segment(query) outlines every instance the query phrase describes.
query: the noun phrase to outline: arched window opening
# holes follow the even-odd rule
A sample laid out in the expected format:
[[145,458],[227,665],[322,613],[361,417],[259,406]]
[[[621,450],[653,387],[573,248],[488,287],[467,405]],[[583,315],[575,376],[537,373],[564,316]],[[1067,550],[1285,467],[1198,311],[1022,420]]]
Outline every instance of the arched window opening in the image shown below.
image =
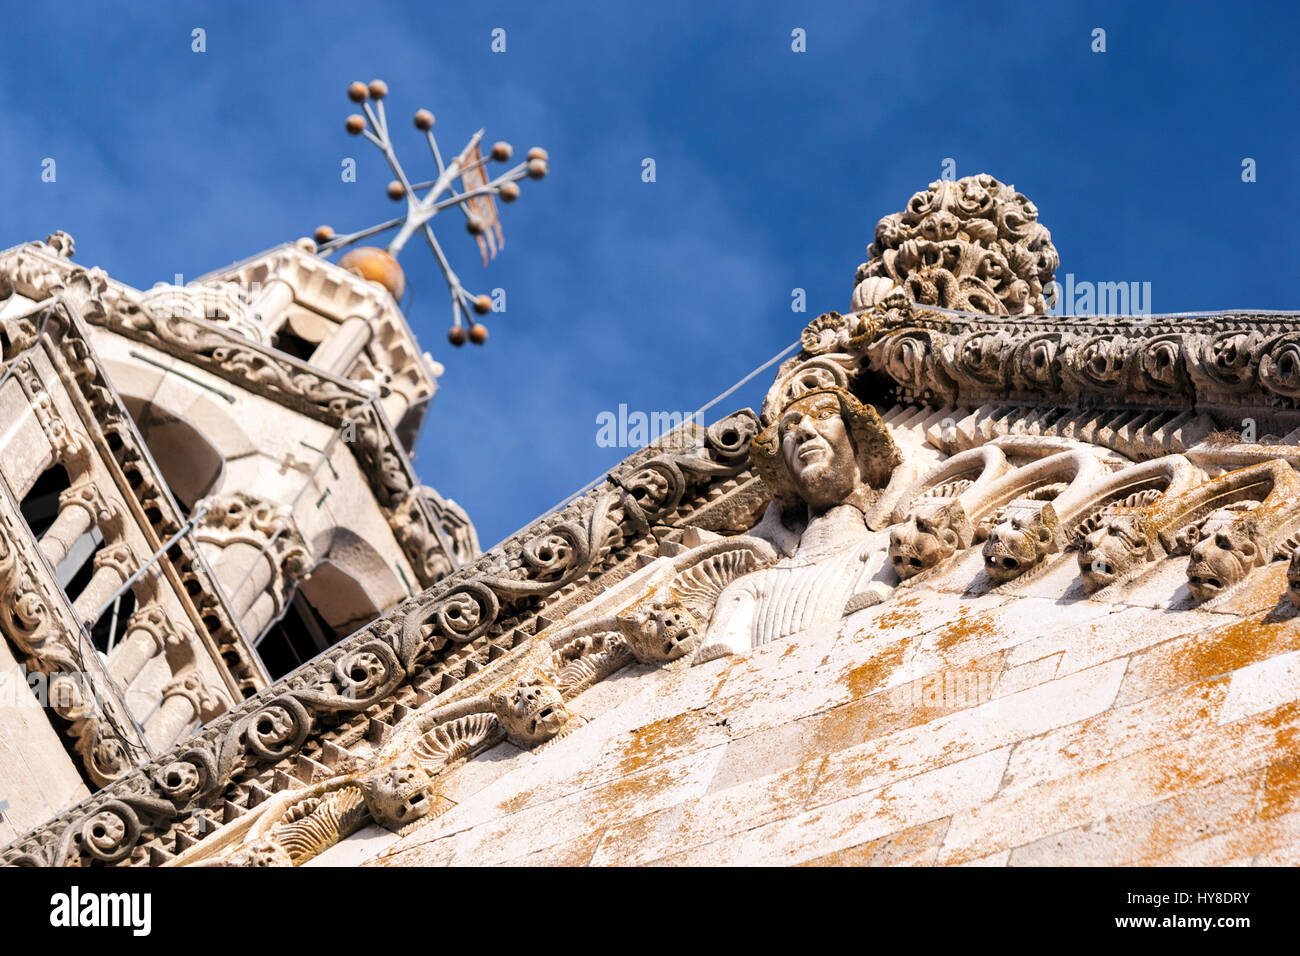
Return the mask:
[[325,621],[306,599],[300,590],[296,590],[283,615],[270,626],[256,645],[263,662],[272,679],[277,679],[297,668],[329,647],[336,639]]
[[199,431],[187,422],[148,402],[133,397],[124,397],[124,402],[162,475],[182,511],[187,518],[197,501],[214,490],[219,483],[224,467],[224,458],[215,446]]
[[66,469],[61,465],[56,464],[40,475],[21,503],[20,510],[29,527],[34,538],[38,540],[53,524],[59,513],[59,496],[70,487],[71,482]]
[[352,577],[329,562],[323,562],[300,584],[282,617],[271,625],[257,644],[257,648],[271,676],[277,678],[299,666],[374,619],[380,613],[364,587]]

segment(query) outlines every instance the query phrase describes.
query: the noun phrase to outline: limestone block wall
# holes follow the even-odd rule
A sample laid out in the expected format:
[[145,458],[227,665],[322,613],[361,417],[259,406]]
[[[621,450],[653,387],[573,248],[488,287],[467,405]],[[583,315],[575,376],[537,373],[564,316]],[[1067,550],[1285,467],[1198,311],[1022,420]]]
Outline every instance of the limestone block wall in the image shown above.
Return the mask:
[[1285,605],[1285,567],[1267,568],[1232,600],[1209,611],[1180,609],[1183,559],[1171,559],[1119,603],[1064,599],[1054,577],[1077,572],[1072,555],[1012,591],[968,593],[961,563],[951,576],[825,627],[709,664],[627,667],[573,702],[588,724],[532,753],[503,744],[467,764],[442,785],[446,813],[401,838],[372,825],[309,864],[429,865],[526,864],[1197,865],[1300,864],[1300,627]]

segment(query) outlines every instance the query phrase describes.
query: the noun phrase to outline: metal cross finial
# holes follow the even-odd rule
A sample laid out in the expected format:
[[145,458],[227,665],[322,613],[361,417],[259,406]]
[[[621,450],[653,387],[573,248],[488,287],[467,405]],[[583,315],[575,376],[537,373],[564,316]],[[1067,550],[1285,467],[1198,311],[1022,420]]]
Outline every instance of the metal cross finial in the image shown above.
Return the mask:
[[[368,85],[355,81],[348,87],[348,98],[360,105],[365,115],[353,114],[346,119],[346,130],[353,135],[363,135],[382,152],[397,178],[388,184],[387,195],[394,201],[406,201],[405,215],[347,235],[336,235],[330,226],[319,226],[314,237],[322,257],[396,227],[398,231],[385,250],[366,250],[375,258],[385,261],[395,278],[398,298],[403,284],[395,259],[412,236],[422,232],[442,271],[451,295],[453,322],[447,338],[457,347],[468,340],[480,345],[487,339],[487,327],[470,317],[470,311],[484,316],[492,310],[492,299],[486,295],[475,296],[466,291],[439,244],[430,222],[439,212],[457,205],[466,217],[466,229],[475,237],[485,266],[505,244],[495,198],[511,203],[520,196],[519,180],[526,178],[541,179],[548,173],[548,153],[537,146],[529,150],[524,161],[491,180],[485,168],[488,161],[506,162],[514,153],[509,143],[496,142],[485,157],[479,149],[484,130],[479,130],[450,162],[445,164],[433,132],[434,115],[423,108],[414,113],[414,126],[425,133],[438,172],[435,179],[412,184],[398,159],[389,132],[383,101],[389,90],[384,82],[376,79]],[[364,251],[359,249],[339,261],[346,266],[348,258]]]

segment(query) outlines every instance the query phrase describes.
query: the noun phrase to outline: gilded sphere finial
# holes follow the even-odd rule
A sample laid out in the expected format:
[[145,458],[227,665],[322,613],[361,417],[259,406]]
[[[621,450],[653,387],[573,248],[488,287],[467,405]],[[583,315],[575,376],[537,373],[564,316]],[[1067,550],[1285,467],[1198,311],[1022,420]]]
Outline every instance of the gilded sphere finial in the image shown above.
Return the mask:
[[345,254],[337,263],[340,267],[370,281],[376,282],[388,290],[394,299],[400,299],[405,289],[405,279],[403,271],[395,258],[385,250],[375,247],[363,246],[354,248]]

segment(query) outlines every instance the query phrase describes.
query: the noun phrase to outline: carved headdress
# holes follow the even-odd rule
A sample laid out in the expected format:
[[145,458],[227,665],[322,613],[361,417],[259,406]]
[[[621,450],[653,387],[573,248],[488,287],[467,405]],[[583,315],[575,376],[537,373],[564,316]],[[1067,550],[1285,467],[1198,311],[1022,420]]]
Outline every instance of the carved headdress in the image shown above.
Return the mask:
[[848,501],[866,512],[889,483],[895,468],[903,462],[903,456],[874,407],[862,403],[848,391],[836,386],[806,391],[786,403],[773,418],[772,422],[751,442],[751,459],[757,472],[784,511],[797,511],[805,507],[781,452],[780,421],[791,408],[815,401],[819,396],[832,395],[838,399],[841,417],[850,436],[861,476],[873,493],[867,501]]

